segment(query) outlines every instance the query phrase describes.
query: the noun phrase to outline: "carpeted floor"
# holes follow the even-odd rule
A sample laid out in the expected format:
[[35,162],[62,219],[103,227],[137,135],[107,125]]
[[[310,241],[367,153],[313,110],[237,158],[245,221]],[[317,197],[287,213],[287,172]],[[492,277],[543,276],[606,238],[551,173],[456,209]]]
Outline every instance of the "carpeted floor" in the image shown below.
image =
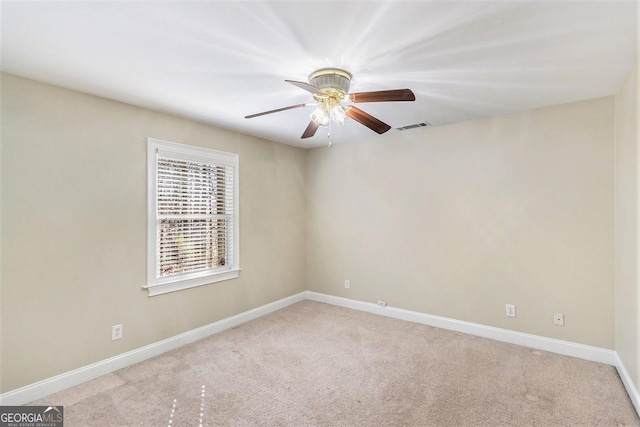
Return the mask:
[[38,401],[33,405],[64,405],[65,426],[334,426],[442,426],[599,425],[606,426],[629,425],[640,426],[640,422],[614,367],[319,303],[305,301],[232,329]]

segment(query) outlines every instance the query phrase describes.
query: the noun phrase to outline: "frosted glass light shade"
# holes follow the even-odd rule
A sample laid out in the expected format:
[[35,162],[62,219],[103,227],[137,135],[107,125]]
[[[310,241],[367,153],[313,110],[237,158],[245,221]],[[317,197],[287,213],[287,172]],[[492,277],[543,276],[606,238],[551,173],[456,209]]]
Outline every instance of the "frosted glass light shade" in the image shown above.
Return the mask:
[[331,108],[331,117],[337,125],[341,125],[345,123],[346,117],[346,113],[344,107],[343,107],[339,104],[335,105]]
[[321,105],[312,112],[309,118],[319,126],[323,127],[327,127],[329,124],[330,117],[324,109],[322,105]]

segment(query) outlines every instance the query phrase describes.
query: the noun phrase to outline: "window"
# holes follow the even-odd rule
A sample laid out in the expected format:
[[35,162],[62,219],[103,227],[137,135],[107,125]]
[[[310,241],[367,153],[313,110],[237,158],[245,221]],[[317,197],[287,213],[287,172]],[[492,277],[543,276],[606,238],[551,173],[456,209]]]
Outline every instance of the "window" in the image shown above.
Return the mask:
[[238,223],[238,155],[162,141],[148,138],[148,267],[146,288],[151,296],[239,277]]

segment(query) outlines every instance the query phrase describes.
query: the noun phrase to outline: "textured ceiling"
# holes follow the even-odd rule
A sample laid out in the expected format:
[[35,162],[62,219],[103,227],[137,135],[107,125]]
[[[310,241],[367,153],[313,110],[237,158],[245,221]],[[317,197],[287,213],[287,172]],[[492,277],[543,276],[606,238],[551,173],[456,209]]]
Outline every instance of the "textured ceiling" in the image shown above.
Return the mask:
[[[395,128],[427,120],[433,126],[614,94],[633,66],[636,53],[636,2],[423,2],[415,1],[357,2],[300,1],[290,2],[51,2],[2,2],[2,71],[132,104],[167,112],[284,143],[304,147],[320,146],[327,142],[326,130],[320,129],[313,138],[301,140],[312,106],[246,120],[244,115],[310,101],[310,94],[283,81],[287,79],[306,81],[309,74],[320,67],[341,67],[353,73],[351,92],[411,87],[417,102],[375,103],[357,105]],[[372,131],[349,119],[343,126],[332,128],[333,143],[374,136]]]

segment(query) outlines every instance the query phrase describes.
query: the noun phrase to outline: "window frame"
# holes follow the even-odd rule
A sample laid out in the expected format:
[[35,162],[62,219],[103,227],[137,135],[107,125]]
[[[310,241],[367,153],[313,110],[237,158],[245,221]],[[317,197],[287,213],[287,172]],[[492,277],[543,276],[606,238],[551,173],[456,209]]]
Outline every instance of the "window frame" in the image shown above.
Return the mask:
[[[170,142],[152,138],[147,138],[147,273],[147,284],[143,288],[148,291],[149,296],[153,296],[237,278],[240,270],[239,255],[239,155],[237,154]],[[217,166],[233,167],[233,195],[232,226],[230,231],[232,235],[232,263],[226,267],[161,277],[157,277],[157,268],[159,244],[158,235],[157,182],[157,175],[158,157],[161,152],[164,157],[180,160],[187,160]]]

